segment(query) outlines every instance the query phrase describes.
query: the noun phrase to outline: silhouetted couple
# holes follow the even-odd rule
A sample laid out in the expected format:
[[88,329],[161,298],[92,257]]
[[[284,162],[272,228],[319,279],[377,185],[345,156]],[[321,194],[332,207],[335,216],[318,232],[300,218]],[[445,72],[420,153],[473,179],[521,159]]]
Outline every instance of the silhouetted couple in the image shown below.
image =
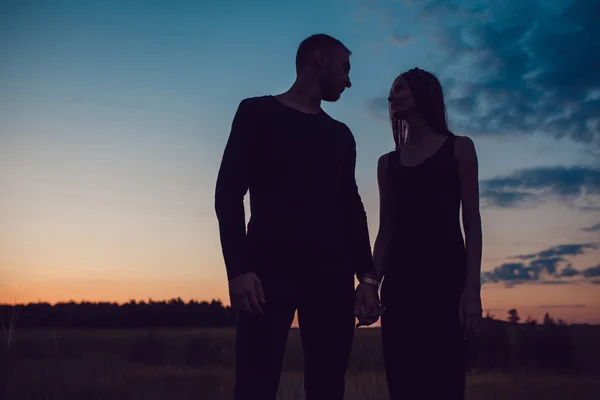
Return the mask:
[[[366,215],[355,180],[356,146],[352,132],[344,123],[335,120],[321,109],[321,101],[337,102],[345,88],[350,88],[350,52],[341,42],[323,33],[306,38],[298,48],[296,59],[297,78],[291,88],[283,94],[243,99],[236,112],[218,176],[215,201],[232,305],[237,311],[235,400],[275,400],[288,334],[296,309],[304,354],[306,400],[343,400],[346,375],[357,319],[360,325],[372,325],[381,317],[384,358],[391,399],[464,399],[465,374],[465,338],[479,323],[481,315],[480,274],[482,239],[479,211],[477,157],[472,140],[452,134],[447,127],[442,87],[432,74],[416,68],[397,76],[391,87],[389,101],[390,118],[396,149],[380,157],[377,172],[380,194],[380,226],[372,254]],[[249,189],[251,217],[246,230],[243,198]],[[466,244],[458,221],[461,204]],[[381,282],[381,302],[377,293]],[[360,283],[355,289],[355,275]]]

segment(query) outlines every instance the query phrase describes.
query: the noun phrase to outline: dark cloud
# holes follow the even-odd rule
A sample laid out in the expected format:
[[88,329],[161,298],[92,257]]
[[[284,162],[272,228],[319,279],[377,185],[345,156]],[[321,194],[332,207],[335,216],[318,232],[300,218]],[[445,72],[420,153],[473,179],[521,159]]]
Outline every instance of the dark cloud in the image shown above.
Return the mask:
[[514,256],[513,258],[522,260],[539,259],[553,260],[557,258],[561,258],[567,256],[575,256],[583,254],[587,250],[591,249],[595,249],[599,246],[595,243],[581,243],[577,244],[564,244],[555,246],[547,249],[540,252],[536,253],[521,255]]
[[[454,46],[449,48],[448,60],[472,57],[471,66],[478,71],[478,80],[467,80],[470,89],[462,96],[449,101],[449,109],[466,117],[470,122],[463,127],[475,133],[489,134],[541,132],[551,134],[558,138],[566,137],[596,146],[600,145],[600,126],[599,121],[600,99],[592,93],[600,88],[600,41],[594,38],[600,37],[600,26],[593,12],[598,3],[590,0],[576,0],[560,11],[552,10],[544,2],[522,1],[513,4],[503,3],[504,11],[483,22],[452,28],[444,32],[444,43],[453,42]],[[460,108],[455,108],[456,102],[466,97],[476,105],[470,112]]]
[[557,272],[559,264],[565,261],[563,257],[552,257],[548,258],[542,258],[531,261],[529,268],[538,271],[546,271],[552,275],[557,275]]
[[[598,18],[599,0],[578,0],[555,2],[524,0],[512,2],[496,2],[492,0],[467,1],[437,0],[423,1],[405,1],[406,7],[419,10],[420,16],[419,24],[431,26],[436,32],[439,52],[446,57],[437,72],[449,93],[447,101],[451,121],[455,115],[459,130],[472,134],[492,135],[541,133],[589,144],[597,150],[600,146],[600,39],[600,24]],[[465,72],[457,75],[457,69]]]
[[587,278],[593,278],[600,277],[600,264],[597,265],[597,266],[589,268],[583,271],[583,276]]
[[571,205],[580,202],[578,208],[594,210],[600,208],[600,168],[584,167],[543,167],[519,170],[510,175],[491,178],[481,181],[481,197],[484,206],[500,207],[504,208],[534,205],[547,201],[557,201]]
[[529,283],[552,284],[567,284],[571,282],[571,278],[578,276],[582,276],[585,278],[600,276],[600,266],[594,267],[581,271],[573,268],[572,264],[567,263],[567,258],[584,254],[586,250],[598,249],[600,247],[595,243],[579,243],[575,244],[564,244],[551,247],[537,253],[518,255],[511,258],[522,261],[518,262],[505,263],[495,268],[491,271],[481,273],[481,280],[482,284],[489,283],[503,283],[506,287],[511,287],[517,284]]
[[582,231],[589,232],[593,232],[600,231],[600,223],[597,223],[597,224],[587,227],[582,228]]
[[580,274],[580,271],[577,270],[570,264],[562,270],[559,276],[562,278],[570,278],[576,276]]
[[537,280],[539,276],[535,276],[530,275],[530,271],[524,263],[506,263],[497,267],[492,271],[482,273],[483,284],[484,283],[513,282],[520,282],[532,280]]

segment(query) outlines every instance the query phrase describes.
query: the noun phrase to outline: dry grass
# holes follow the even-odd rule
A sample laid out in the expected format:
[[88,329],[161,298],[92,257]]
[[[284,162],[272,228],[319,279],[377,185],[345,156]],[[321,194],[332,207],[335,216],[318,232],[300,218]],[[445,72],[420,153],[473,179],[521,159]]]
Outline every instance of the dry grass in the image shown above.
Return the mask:
[[[139,331],[18,331],[14,338],[11,351],[3,355],[0,373],[0,398],[8,400],[80,400],[192,399],[223,400],[232,398],[233,379],[232,370],[233,355],[231,349],[234,334],[232,330],[172,330],[158,332],[149,339]],[[514,372],[474,374],[468,377],[468,400],[571,399],[600,399],[600,376]],[[377,330],[360,329],[356,339],[347,380],[347,400],[382,400],[388,398],[380,356],[380,344]],[[278,400],[303,400],[302,359],[297,332],[291,333]],[[206,352],[212,354],[205,362],[192,365],[187,355],[191,348],[201,357]],[[152,356],[141,359],[135,359],[135,348],[142,352],[150,352]]]

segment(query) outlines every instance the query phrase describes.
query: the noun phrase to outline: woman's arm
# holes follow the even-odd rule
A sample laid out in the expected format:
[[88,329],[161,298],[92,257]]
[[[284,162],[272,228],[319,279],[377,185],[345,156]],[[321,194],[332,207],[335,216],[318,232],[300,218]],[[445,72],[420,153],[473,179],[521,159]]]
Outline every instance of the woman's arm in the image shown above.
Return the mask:
[[377,172],[377,178],[379,190],[379,202],[380,206],[379,213],[379,227],[374,246],[373,253],[374,262],[378,280],[381,280],[386,266],[387,255],[389,254],[393,232],[394,216],[394,201],[392,197],[393,193],[386,177],[391,152],[380,157],[378,161]]
[[457,137],[455,144],[455,155],[458,161],[461,191],[462,211],[463,227],[465,232],[465,236],[467,257],[467,271],[466,288],[472,290],[479,292],[481,283],[480,278],[481,270],[482,248],[482,226],[479,205],[478,161],[474,143],[469,137]]

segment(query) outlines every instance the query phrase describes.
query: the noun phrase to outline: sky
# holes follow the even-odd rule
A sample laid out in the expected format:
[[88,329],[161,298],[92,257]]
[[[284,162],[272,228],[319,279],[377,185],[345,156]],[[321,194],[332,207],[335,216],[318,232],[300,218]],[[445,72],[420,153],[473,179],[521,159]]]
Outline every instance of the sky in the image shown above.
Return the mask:
[[594,0],[497,2],[492,0],[460,1],[375,0],[229,1],[3,0],[0,4],[0,244],[0,302],[119,301],[175,298],[229,301],[214,206],[215,180],[235,110],[243,98],[284,92],[295,79],[294,58],[298,43],[313,33],[327,33],[343,41],[352,52],[351,87],[337,103],[323,103],[326,113],[348,125],[356,138],[358,153],[356,177],[367,212],[372,242],[378,229],[377,158],[393,148],[385,95],[397,75],[416,66],[437,74],[444,88],[451,130],[474,140],[480,163],[480,187],[484,240],[482,299],[485,311],[504,319],[509,308],[517,308],[523,317],[541,318],[546,312],[570,322],[600,323],[600,79],[600,22],[600,2]]

